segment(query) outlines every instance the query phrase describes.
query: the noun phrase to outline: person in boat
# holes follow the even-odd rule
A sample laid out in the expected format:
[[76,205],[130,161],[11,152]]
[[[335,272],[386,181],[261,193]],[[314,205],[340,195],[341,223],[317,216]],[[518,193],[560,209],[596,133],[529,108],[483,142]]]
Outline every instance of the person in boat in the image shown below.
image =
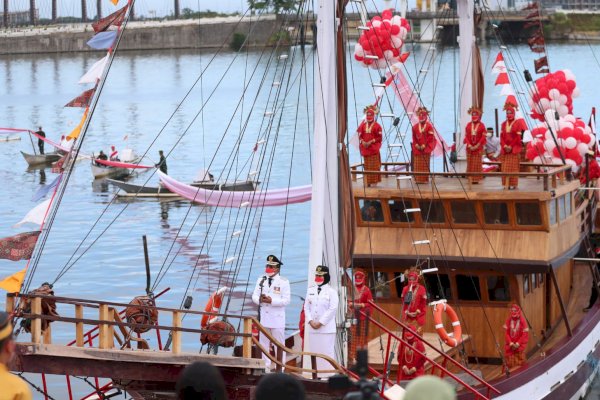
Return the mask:
[[160,171],[166,175],[167,173],[167,167],[166,158],[164,155],[163,150],[159,150],[159,161],[156,165],[155,163],[155,167],[159,168]]
[[485,149],[485,154],[489,161],[498,161],[501,153],[501,148],[500,139],[494,135],[494,129],[488,126],[487,131],[487,135]]
[[371,201],[367,199],[361,209],[361,217],[363,221],[367,221],[380,222],[384,221],[383,214],[380,202],[375,200]]
[[[430,158],[436,144],[433,125],[429,122],[428,118],[429,112],[426,107],[419,107],[416,112],[419,120],[417,124],[413,125],[412,130],[412,140],[413,170],[416,172],[430,172]],[[414,177],[415,183],[427,183],[429,177],[426,175],[418,175]]]
[[[407,329],[404,329],[403,340],[409,344],[412,348],[402,342],[398,356],[398,364],[399,368],[398,377],[398,381],[403,380],[411,380],[421,376],[424,374],[424,366],[426,359],[422,354],[425,354],[425,347],[419,336]],[[413,325],[408,326],[415,332],[418,328]]]
[[[357,129],[359,140],[359,147],[361,155],[364,159],[364,171],[380,171],[381,167],[381,161],[380,150],[382,143],[382,128],[375,120],[375,115],[379,112],[376,106],[371,105],[364,108],[366,116],[366,120],[362,122]],[[370,174],[365,176],[365,181],[368,186],[374,185],[381,181],[381,176],[378,174]]]
[[512,304],[510,308],[510,314],[503,327],[505,330],[505,355],[506,367],[509,368],[517,367],[523,365],[525,358],[525,351],[526,351],[529,338],[529,330],[527,322],[523,315],[520,307],[516,304]]
[[[523,119],[515,119],[515,114],[518,109],[514,96],[509,96],[506,101],[504,107],[506,114],[506,120],[502,123],[500,136],[501,146],[501,172],[506,173],[519,172],[520,168],[520,156],[522,148],[522,134],[527,128]],[[503,186],[507,189],[516,189],[518,185],[518,176],[502,177]]]
[[[315,285],[308,287],[304,308],[305,314],[305,318],[308,322],[305,333],[305,351],[325,355],[335,360],[336,322],[335,318],[339,302],[338,293],[330,284],[329,267],[320,265],[316,267],[314,281]],[[317,370],[329,370],[333,369],[330,363],[319,357],[317,359]],[[328,373],[321,373],[318,377],[325,377],[331,375]]]
[[9,372],[8,367],[14,355],[15,349],[15,344],[13,340],[13,335],[12,316],[8,313],[4,312],[0,312],[0,399],[8,399],[31,400],[32,396],[31,392],[27,384],[19,377]]
[[[467,164],[467,172],[482,172],[482,157],[485,145],[487,141],[486,136],[486,126],[481,121],[482,111],[478,106],[473,106],[467,111],[471,116],[471,121],[467,124],[465,133],[464,142],[466,146]],[[475,176],[469,176],[469,182],[476,184],[483,178],[483,176],[473,175]]]
[[46,154],[44,152],[44,140],[41,138],[45,138],[47,136],[40,125],[38,128],[38,132],[37,130],[36,133],[39,137],[38,138],[38,146],[40,154],[42,155]]
[[118,149],[117,151],[114,145],[112,145],[111,148],[111,153],[109,157],[109,160],[112,161],[120,161],[119,157],[118,156]]
[[219,369],[207,362],[201,361],[197,361],[185,367],[178,378],[175,388],[176,394],[178,400],[195,400],[199,399],[210,400],[227,400],[228,397],[225,383]]
[[[98,156],[95,158],[99,160],[104,160],[104,161],[108,160],[108,158],[106,154],[101,150],[100,149]],[[98,165],[102,165],[103,164],[95,163]]]
[[363,349],[367,347],[367,342],[369,326],[369,318],[372,312],[372,307],[368,302],[373,300],[372,292],[366,283],[366,272],[359,268],[354,271],[354,285],[352,295],[352,299],[348,301],[348,308],[354,314],[353,323],[350,330],[350,352],[350,359],[353,364],[356,359],[356,353],[357,349]]
[[402,306],[402,321],[409,324],[416,324],[416,331],[421,334],[425,323],[426,315],[427,295],[425,287],[419,283],[419,271],[414,267],[412,267],[404,273],[408,281],[407,285],[403,289],[401,298]]
[[[290,303],[291,295],[289,281],[280,275],[280,270],[282,263],[275,255],[268,255],[265,269],[265,274],[258,279],[252,297],[253,302],[259,306],[259,319],[261,323],[276,341],[282,344],[285,343],[285,323],[286,321],[285,308]],[[265,350],[269,351],[271,343],[270,339],[265,335],[261,334],[259,339],[260,343]],[[264,352],[262,357],[265,362],[266,369],[270,369],[271,365],[271,361]],[[285,354],[284,352],[282,361],[285,365]]]

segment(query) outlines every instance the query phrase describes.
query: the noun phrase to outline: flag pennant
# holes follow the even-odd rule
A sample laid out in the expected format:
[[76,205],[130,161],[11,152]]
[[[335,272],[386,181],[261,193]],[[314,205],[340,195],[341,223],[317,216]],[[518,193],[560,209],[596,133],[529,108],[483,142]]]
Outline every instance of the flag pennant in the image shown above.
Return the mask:
[[523,10],[528,10],[537,9],[538,7],[538,3],[536,2],[531,2],[533,3],[529,3]]
[[24,269],[0,281],[0,289],[4,289],[9,293],[16,293],[20,291],[25,277],[26,271],[26,267]]
[[33,251],[40,233],[40,231],[32,231],[5,238],[0,239],[0,259],[8,259],[13,261],[28,260],[31,258]]
[[549,70],[548,66],[547,57],[545,56],[533,61],[534,62],[535,72],[539,74],[542,73],[547,73]]
[[534,20],[536,21],[531,21],[524,24],[523,27],[525,29],[527,29],[533,27],[541,27],[541,24],[539,20]]
[[95,92],[95,88],[93,88],[85,91],[77,97],[69,102],[63,107],[82,107],[87,108],[90,104],[92,99]]
[[509,84],[504,84],[506,85],[502,85],[502,87],[500,95],[503,96],[514,95],[515,93],[511,85]]
[[105,57],[95,63],[80,79],[78,83],[80,84],[91,83],[95,84],[101,77],[104,70],[105,66],[109,58],[108,53]]
[[536,10],[532,12],[525,17],[525,19],[533,19],[540,18],[540,15],[539,10],[536,9]]
[[94,49],[108,49],[112,47],[117,37],[117,31],[107,31],[99,32],[88,41],[87,45]]
[[[111,26],[121,26],[124,20],[128,6],[126,5],[121,9],[115,12],[104,18],[103,18],[92,24],[93,29],[96,33],[105,31]],[[113,4],[117,4],[113,0]]]
[[495,63],[493,67],[492,68],[492,73],[498,75],[496,74],[506,73],[507,71],[506,65],[505,65],[504,61],[500,61],[500,62]]
[[116,6],[117,5],[119,0],[111,0],[111,2],[114,3],[112,4]]
[[497,78],[495,82],[496,87],[497,86],[500,85],[509,84],[509,78],[507,73],[500,73]]
[[497,55],[497,56],[495,60],[494,65],[495,65],[500,62],[503,62],[504,64],[504,60],[502,52],[499,52]]
[[43,202],[39,204],[27,213],[25,217],[21,221],[14,225],[14,228],[26,223],[31,223],[36,224],[41,226],[42,225],[48,209],[52,199],[48,199]]
[[86,108],[86,109],[79,123],[67,137],[68,138],[65,139],[70,140],[78,138],[79,135],[84,124],[88,114],[89,108]]
[[31,200],[34,202],[37,202],[42,199],[46,197],[50,191],[56,187],[60,182],[61,177],[60,175],[54,179],[51,183],[41,186],[36,192],[33,196]]

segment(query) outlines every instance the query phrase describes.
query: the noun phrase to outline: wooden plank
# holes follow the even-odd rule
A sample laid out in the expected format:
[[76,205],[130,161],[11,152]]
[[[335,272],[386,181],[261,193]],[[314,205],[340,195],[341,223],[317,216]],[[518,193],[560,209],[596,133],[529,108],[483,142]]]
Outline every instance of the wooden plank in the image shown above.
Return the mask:
[[249,318],[245,318],[243,322],[244,329],[244,333],[246,334],[250,334],[250,336],[247,336],[243,338],[243,357],[246,358],[251,358],[252,356],[252,320]]
[[[41,339],[41,319],[37,318],[33,318],[31,322],[31,339],[33,343],[40,343]],[[41,303],[41,298],[33,298],[31,304],[31,310],[32,314],[40,316],[42,312]]]
[[[75,324],[76,330],[76,346],[79,347],[83,347],[84,345],[84,326],[83,322],[78,322]],[[83,319],[83,306],[78,304],[76,305],[75,306],[75,318],[79,319]]]
[[[176,330],[172,332],[172,350],[171,350],[173,354],[179,354],[181,351],[181,332]],[[181,327],[181,315],[179,311],[174,311],[172,314],[172,327]]]
[[106,349],[110,348],[109,341],[112,341],[112,336],[113,335],[109,336],[109,332],[108,325],[102,323],[102,321],[109,321],[109,312],[107,304],[100,304],[99,309],[99,338],[98,336],[99,344],[99,349]]
[[9,313],[12,313],[14,310],[15,301],[15,297],[13,294],[9,293],[6,297],[5,311]]
[[46,329],[43,333],[43,343],[46,344],[51,344],[52,342],[52,335],[51,333],[52,329],[50,324],[49,324]]
[[[108,325],[107,328],[107,335],[108,335],[107,339],[109,348],[114,348],[114,338],[115,336],[114,325]],[[108,312],[107,319],[110,321],[114,321],[114,315],[118,313],[116,309],[113,307],[108,307]]]

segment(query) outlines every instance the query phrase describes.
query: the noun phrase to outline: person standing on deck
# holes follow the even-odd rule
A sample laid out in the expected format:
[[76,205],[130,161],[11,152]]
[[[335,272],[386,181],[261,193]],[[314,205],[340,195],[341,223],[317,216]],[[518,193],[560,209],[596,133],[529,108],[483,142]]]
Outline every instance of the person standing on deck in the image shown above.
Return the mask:
[[112,161],[120,161],[118,156],[118,152],[113,144],[111,147],[111,153],[109,157],[109,160]]
[[525,352],[527,348],[527,344],[529,339],[529,331],[527,322],[523,315],[520,307],[516,304],[512,304],[510,310],[510,314],[503,327],[505,330],[505,355],[506,367],[510,369],[511,368],[523,365],[525,361]]
[[408,324],[415,324],[417,325],[416,329],[417,333],[422,334],[426,316],[427,294],[424,286],[419,283],[419,273],[415,267],[411,267],[405,274],[408,280],[408,284],[403,289],[401,298],[402,306],[402,321]]
[[[336,316],[339,300],[337,291],[330,284],[330,276],[328,267],[320,265],[316,267],[314,282],[316,284],[308,288],[304,307],[305,317],[308,322],[307,330],[305,332],[305,351],[315,353],[326,355],[335,360],[336,320]],[[332,370],[333,366],[328,362],[321,358],[317,358],[317,370]],[[319,377],[330,376],[329,372],[324,374],[319,374]]]
[[[426,107],[421,107],[416,110],[419,120],[419,122],[412,127],[412,140],[413,170],[416,172],[430,172],[430,158],[436,144],[433,125],[429,122],[428,117],[429,112]],[[427,183],[429,177],[426,175],[418,175],[414,178],[416,183]]]
[[158,163],[154,165],[156,166],[154,167],[158,167],[160,171],[167,175],[167,166],[166,159],[164,155],[163,150],[159,150],[159,154],[160,158]]
[[[370,105],[365,108],[366,120],[362,122],[357,129],[359,140],[359,147],[361,155],[364,159],[364,171],[380,171],[381,167],[381,161],[380,150],[382,143],[382,128],[375,120],[375,116],[378,112],[377,107]],[[364,179],[367,186],[375,185],[381,181],[381,176],[377,174],[367,174]]]
[[349,354],[351,363],[355,363],[357,349],[365,349],[367,344],[369,325],[369,318],[372,312],[372,307],[369,303],[373,298],[371,291],[366,283],[366,275],[364,270],[357,268],[354,272],[354,282],[353,299],[348,301],[349,311],[354,313],[353,324],[350,331]]
[[38,139],[38,146],[40,154],[42,155],[46,154],[44,152],[44,142],[42,138],[45,138],[46,136],[44,131],[43,131],[41,126],[39,126],[38,129],[39,130],[35,133],[39,136]]
[[491,161],[498,161],[501,151],[500,139],[494,135],[494,129],[488,126],[487,131],[487,136],[485,148],[485,156]]
[[8,366],[15,352],[15,344],[13,340],[13,327],[11,321],[11,315],[5,312],[0,312],[0,400],[32,400],[32,394],[27,384],[20,378],[8,371]]
[[[464,142],[466,146],[467,162],[467,172],[482,172],[482,156],[487,139],[486,138],[486,127],[481,121],[482,112],[480,108],[473,106],[467,111],[471,116],[471,121],[467,124],[465,133]],[[484,177],[475,175],[476,176],[469,176],[469,182],[476,184]]]
[[[290,303],[291,295],[289,281],[279,274],[282,263],[275,255],[268,255],[264,275],[258,279],[252,297],[253,302],[259,306],[260,313],[259,316],[260,323],[264,326],[274,339],[283,345],[285,342],[285,323],[286,321],[285,308]],[[265,335],[261,334],[259,340],[260,344],[266,351],[270,351],[271,340]],[[271,361],[263,352],[262,357],[265,362],[267,370],[271,368]],[[281,362],[285,365],[285,353],[283,354]]]
[[[423,343],[418,336],[414,334],[407,329],[404,329],[403,338],[412,348],[403,343],[402,342],[398,356],[398,364],[399,368],[398,375],[398,381],[403,380],[411,380],[423,375],[424,373],[424,366],[426,359],[425,357],[416,351],[425,354],[425,348]],[[417,326],[410,325],[411,329],[417,332]]]
[[[511,173],[520,171],[520,156],[522,148],[522,134],[527,128],[523,119],[515,119],[515,113],[518,109],[514,96],[508,96],[504,106],[506,113],[506,121],[502,122],[500,135],[501,145],[501,172]],[[512,176],[508,177],[503,177],[502,181],[504,188],[511,190],[517,188],[518,184],[518,176]]]

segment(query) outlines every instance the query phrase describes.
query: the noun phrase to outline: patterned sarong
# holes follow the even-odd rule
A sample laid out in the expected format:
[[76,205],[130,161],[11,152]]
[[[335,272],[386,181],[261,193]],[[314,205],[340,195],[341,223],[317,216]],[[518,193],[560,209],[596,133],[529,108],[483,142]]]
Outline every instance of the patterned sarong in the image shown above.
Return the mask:
[[[467,152],[467,172],[482,172],[482,152],[480,151],[476,153]],[[473,183],[477,183],[483,179],[483,176],[479,175],[475,175],[473,176],[469,176],[469,181]]]
[[[364,171],[381,171],[381,158],[379,153],[376,154],[369,156],[364,156]],[[376,183],[381,182],[381,175],[375,174],[369,174],[365,176],[365,180],[367,184],[372,184]]]
[[[505,154],[501,156],[501,172],[519,172],[520,166],[520,154]],[[503,186],[511,186],[518,187],[518,176],[511,176],[509,177],[502,177],[502,182]]]
[[367,347],[368,331],[368,327],[369,323],[368,319],[364,320],[358,320],[357,323],[352,325],[350,331],[349,352],[351,360],[356,360],[356,353],[357,349],[364,349]]
[[507,366],[509,369],[515,367],[523,365],[523,364],[525,360],[524,356],[524,352],[517,352],[515,353],[506,355],[506,362]]
[[[413,154],[413,170],[416,172],[430,172],[430,154],[423,154],[421,155]],[[415,175],[414,179],[416,183],[428,183],[428,175]]]

